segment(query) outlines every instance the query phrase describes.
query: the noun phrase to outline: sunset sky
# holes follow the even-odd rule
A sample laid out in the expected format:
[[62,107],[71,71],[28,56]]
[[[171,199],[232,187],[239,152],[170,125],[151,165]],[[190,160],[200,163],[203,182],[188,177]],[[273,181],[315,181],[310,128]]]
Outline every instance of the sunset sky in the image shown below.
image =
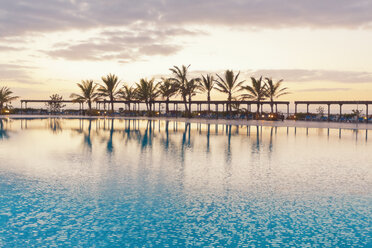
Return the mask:
[[[227,69],[240,70],[242,79],[247,79],[251,76],[271,77],[275,80],[283,79],[293,94],[283,97],[283,100],[372,100],[372,2],[365,0],[279,0],[206,0],[202,1],[158,0],[112,0],[108,1],[96,0],[83,1],[77,0],[0,0],[0,86],[8,86],[23,99],[39,98],[46,99],[51,93],[60,93],[66,98],[76,89],[76,83],[86,79],[92,79],[99,84],[101,76],[114,73],[125,83],[132,84],[143,77],[158,77],[169,74],[169,68],[175,65],[190,64],[193,75],[204,73],[221,73]],[[215,92],[214,99],[226,99]]]

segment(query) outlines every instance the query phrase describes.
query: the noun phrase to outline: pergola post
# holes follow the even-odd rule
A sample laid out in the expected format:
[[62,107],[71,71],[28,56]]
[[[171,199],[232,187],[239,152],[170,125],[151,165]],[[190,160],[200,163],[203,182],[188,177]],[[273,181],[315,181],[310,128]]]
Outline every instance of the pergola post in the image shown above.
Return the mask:
[[339,104],[340,111],[339,116],[340,114],[340,119],[342,115],[342,104]]
[[369,120],[368,121],[369,117],[368,116],[369,114],[369,108],[368,110],[369,106],[370,105],[366,104],[366,120],[367,124]]
[[309,105],[311,104],[307,104],[307,114],[309,114]]
[[289,104],[287,104],[287,119],[289,116]]
[[295,115],[297,115],[297,103],[295,103]]
[[327,104],[328,108],[328,121],[330,121],[330,105],[332,104]]

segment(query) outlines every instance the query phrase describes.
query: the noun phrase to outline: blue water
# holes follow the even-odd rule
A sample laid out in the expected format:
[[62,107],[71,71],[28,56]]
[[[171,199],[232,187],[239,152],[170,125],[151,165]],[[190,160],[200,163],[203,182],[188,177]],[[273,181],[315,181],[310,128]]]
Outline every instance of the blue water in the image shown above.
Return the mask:
[[366,130],[348,130],[216,125],[153,120],[69,120],[65,119],[23,120],[4,119],[0,125],[0,247],[372,247],[372,143]]

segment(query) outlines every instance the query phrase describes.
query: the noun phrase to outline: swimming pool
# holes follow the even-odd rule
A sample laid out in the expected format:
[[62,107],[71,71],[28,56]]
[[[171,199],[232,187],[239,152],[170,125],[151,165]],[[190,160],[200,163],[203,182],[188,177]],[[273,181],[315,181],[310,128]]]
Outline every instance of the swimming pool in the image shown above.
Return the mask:
[[218,247],[372,247],[372,142],[366,130],[355,130],[218,125],[159,120],[87,119],[23,119],[19,120],[5,119],[0,123],[0,247],[193,247],[197,246]]

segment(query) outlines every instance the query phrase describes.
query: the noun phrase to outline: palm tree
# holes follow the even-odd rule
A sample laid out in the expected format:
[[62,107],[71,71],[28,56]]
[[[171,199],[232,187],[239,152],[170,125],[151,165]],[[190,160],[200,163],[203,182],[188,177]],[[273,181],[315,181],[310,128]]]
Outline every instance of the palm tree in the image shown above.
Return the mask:
[[186,94],[188,97],[188,101],[189,105],[188,112],[190,118],[191,116],[191,102],[192,96],[195,96],[200,88],[200,83],[201,79],[199,78],[194,78],[188,81],[187,80],[186,87]]
[[137,83],[136,86],[136,94],[138,99],[142,101],[145,101],[147,110],[153,111],[152,110],[152,103],[159,94],[158,90],[157,89],[159,84],[154,84],[155,79],[153,77],[151,80],[143,79],[140,80],[140,83]]
[[216,89],[223,93],[229,94],[228,95],[228,99],[227,99],[229,103],[228,105],[228,109],[231,115],[231,111],[232,109],[231,107],[231,103],[234,92],[235,93],[240,90],[241,85],[243,84],[244,80],[239,82],[238,83],[238,78],[240,74],[240,71],[236,76],[232,70],[226,70],[224,74],[224,77],[222,77],[217,74],[218,80],[215,81],[217,85]]
[[110,74],[105,77],[102,77],[102,80],[104,84],[99,86],[98,90],[99,94],[104,97],[108,97],[111,103],[111,109],[113,113],[114,111],[114,101],[119,94],[119,90],[117,89],[119,85],[120,81],[119,83],[118,77],[112,74]]
[[283,79],[280,80],[275,83],[274,84],[271,78],[265,78],[267,87],[267,97],[271,98],[270,99],[271,104],[271,113],[273,113],[273,101],[281,96],[288,94],[290,93],[288,92],[287,91],[288,87],[282,88],[280,88],[283,81]]
[[207,94],[208,108],[208,112],[210,112],[210,99],[211,101],[210,94],[211,92],[214,87],[215,80],[213,76],[209,74],[205,77],[203,74],[202,77],[201,86],[200,88],[201,92],[206,92]]
[[177,86],[178,90],[181,95],[185,105],[185,111],[188,112],[187,99],[188,94],[187,85],[188,80],[187,79],[187,75],[188,69],[190,66],[189,64],[187,67],[184,65],[180,68],[176,66],[173,66],[175,67],[168,69],[174,74],[174,78],[171,78],[171,79]]
[[248,93],[242,94],[242,98],[245,99],[250,99],[256,101],[257,101],[257,116],[259,113],[260,107],[260,103],[263,99],[264,101],[266,96],[267,98],[267,85],[263,83],[262,79],[262,75],[258,80],[251,76],[252,86],[246,85],[248,86],[242,86],[241,89],[242,90],[248,91]]
[[130,101],[132,101],[136,100],[136,89],[132,86],[124,85],[120,91],[119,92],[120,98],[126,101],[128,101],[128,108],[130,111]]
[[70,96],[70,98],[73,98],[73,101],[80,102],[86,102],[88,105],[89,110],[91,113],[92,107],[92,103],[93,101],[97,101],[99,99],[99,95],[97,91],[97,89],[98,85],[94,85],[93,80],[83,80],[81,83],[77,83],[77,84],[80,89],[81,95],[73,93]]
[[7,87],[4,87],[0,88],[0,114],[2,113],[4,106],[6,103],[10,102],[19,98],[18,96],[12,96],[13,92]]
[[166,111],[167,115],[169,111],[169,102],[170,98],[176,95],[178,90],[176,86],[178,86],[169,78],[162,78],[162,80],[159,86],[159,93],[165,100],[166,98]]

